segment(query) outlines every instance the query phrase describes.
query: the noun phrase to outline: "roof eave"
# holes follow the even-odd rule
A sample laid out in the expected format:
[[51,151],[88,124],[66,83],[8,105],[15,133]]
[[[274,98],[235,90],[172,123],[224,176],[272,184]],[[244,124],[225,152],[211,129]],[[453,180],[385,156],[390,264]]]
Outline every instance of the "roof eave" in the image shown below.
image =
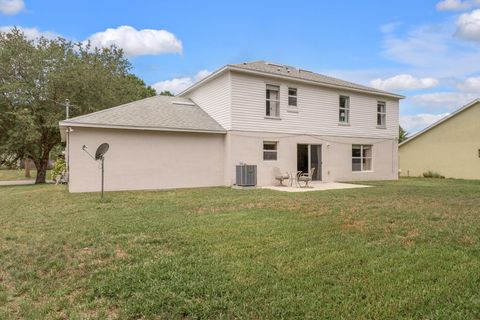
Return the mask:
[[224,72],[228,70],[228,65],[217,70],[211,74],[197,82],[192,85],[176,95],[176,96],[181,97],[185,95],[187,93],[197,88],[205,83],[206,83],[220,75]]
[[426,128],[418,132],[406,140],[399,144],[399,148],[400,147],[413,140],[423,134],[429,131],[439,125],[445,122],[455,116],[480,102],[480,98],[477,98],[472,101],[464,106],[455,111],[439,120],[432,124]]
[[197,82],[188,88],[178,94],[177,96],[181,97],[185,95],[189,92],[199,87],[220,75],[227,70],[259,75],[266,76],[274,77],[283,79],[290,80],[332,88],[364,93],[373,95],[389,97],[397,99],[404,99],[405,96],[387,92],[365,90],[353,88],[347,86],[335,85],[317,81],[301,79],[294,77],[267,72],[264,72],[256,70],[250,70],[242,68],[232,65],[226,65],[203,79]]
[[359,92],[374,95],[380,96],[384,96],[399,99],[404,99],[405,96],[387,92],[376,91],[364,90],[358,88],[354,88],[346,86],[336,85],[318,81],[302,79],[295,77],[260,71],[256,70],[252,70],[241,68],[231,65],[227,65],[228,69],[234,71],[247,73],[260,75],[273,77],[305,83],[317,85],[324,87],[339,89],[350,91]]
[[152,131],[175,132],[207,133],[222,134],[226,134],[226,130],[215,130],[193,129],[176,128],[160,127],[149,127],[141,126],[119,125],[102,124],[86,123],[79,123],[75,122],[61,121],[59,124],[60,128],[65,127],[80,127],[95,128],[116,129],[137,130]]

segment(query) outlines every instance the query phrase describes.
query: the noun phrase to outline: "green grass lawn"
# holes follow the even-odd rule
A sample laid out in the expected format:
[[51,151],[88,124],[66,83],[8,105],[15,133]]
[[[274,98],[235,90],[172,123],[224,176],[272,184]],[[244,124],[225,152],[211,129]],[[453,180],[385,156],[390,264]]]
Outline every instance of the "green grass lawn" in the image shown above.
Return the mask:
[[[34,180],[36,177],[36,170],[30,170],[31,178],[26,178],[24,169],[0,169],[0,181],[5,181],[26,180]],[[47,174],[47,179],[51,179],[50,172],[48,169]]]
[[480,181],[405,179],[397,182],[374,182],[375,188],[327,191],[292,194],[266,190],[242,190],[216,188],[146,192],[128,192],[108,193],[102,202],[97,194],[68,194],[64,186],[45,185],[39,186],[0,187],[0,318],[126,318],[164,319],[181,318],[194,319],[217,318],[276,319],[286,318],[371,319],[480,319]]

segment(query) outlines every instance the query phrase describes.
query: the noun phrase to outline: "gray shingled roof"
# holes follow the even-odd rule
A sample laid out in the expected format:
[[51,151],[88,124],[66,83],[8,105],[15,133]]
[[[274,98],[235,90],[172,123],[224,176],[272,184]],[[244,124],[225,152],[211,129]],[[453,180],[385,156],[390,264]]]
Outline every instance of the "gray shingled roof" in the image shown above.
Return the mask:
[[246,62],[239,64],[235,64],[227,65],[230,67],[253,71],[254,71],[290,77],[310,81],[336,86],[370,92],[384,95],[397,96],[401,99],[403,96],[369,87],[331,77],[305,70],[285,65],[271,63],[264,61],[256,61],[252,62]]
[[226,130],[197,105],[187,98],[164,96],[155,96],[152,97],[96,112],[73,118],[60,122],[60,126],[69,126],[118,127],[174,131],[213,132],[223,133]]

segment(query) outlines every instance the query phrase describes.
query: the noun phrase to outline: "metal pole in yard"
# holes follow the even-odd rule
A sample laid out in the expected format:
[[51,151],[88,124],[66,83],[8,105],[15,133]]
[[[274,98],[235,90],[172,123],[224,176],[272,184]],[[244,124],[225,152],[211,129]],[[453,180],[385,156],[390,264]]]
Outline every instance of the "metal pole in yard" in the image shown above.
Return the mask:
[[66,119],[69,119],[69,111],[70,103],[69,99],[67,99],[65,100],[66,114]]
[[101,161],[102,173],[101,190],[101,197],[103,200],[104,192],[104,158],[102,155]]

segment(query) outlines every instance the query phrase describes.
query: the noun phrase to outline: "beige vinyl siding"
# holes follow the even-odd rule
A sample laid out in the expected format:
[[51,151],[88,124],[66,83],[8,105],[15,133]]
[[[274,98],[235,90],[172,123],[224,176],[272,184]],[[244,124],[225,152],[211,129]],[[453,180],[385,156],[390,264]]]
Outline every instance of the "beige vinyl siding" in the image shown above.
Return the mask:
[[[243,74],[236,72],[231,72],[232,117],[231,130],[255,131],[340,136],[349,136],[379,138],[393,138],[398,137],[399,109],[399,104],[397,99],[351,92],[347,90],[325,88],[293,81],[281,81],[277,79]],[[267,84],[280,85],[280,116],[281,120],[265,119],[265,88]],[[339,95],[345,95],[350,97],[350,126],[339,125]],[[377,101],[386,101],[386,128],[377,128]],[[297,88],[297,107],[288,107],[288,87]]]
[[209,114],[214,119],[227,130],[230,130],[231,126],[231,99],[230,72],[224,72],[224,73],[209,81],[188,93],[188,97]]

